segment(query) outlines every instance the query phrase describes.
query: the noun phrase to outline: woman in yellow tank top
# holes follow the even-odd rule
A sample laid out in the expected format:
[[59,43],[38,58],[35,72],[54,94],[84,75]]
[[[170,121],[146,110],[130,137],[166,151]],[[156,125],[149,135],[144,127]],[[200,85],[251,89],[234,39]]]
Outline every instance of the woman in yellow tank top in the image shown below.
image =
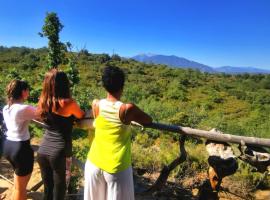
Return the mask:
[[132,120],[141,124],[148,124],[152,122],[152,118],[141,110],[135,105],[130,103],[125,104],[120,101],[122,95],[125,79],[124,73],[120,68],[109,66],[104,69],[102,79],[103,87],[107,90],[107,95],[106,99],[98,100],[94,100],[92,105],[93,111],[95,131],[95,135],[88,155],[85,167],[85,177],[84,200],[134,200],[134,194],[133,177],[131,163],[131,133],[129,129],[129,125]]

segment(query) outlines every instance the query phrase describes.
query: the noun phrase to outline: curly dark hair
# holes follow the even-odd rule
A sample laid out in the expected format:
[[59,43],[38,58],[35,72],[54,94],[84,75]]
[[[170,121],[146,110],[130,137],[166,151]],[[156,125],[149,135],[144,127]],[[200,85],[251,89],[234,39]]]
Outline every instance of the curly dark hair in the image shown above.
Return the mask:
[[103,87],[105,88],[107,92],[111,93],[115,93],[123,89],[125,81],[125,75],[123,71],[123,70],[118,67],[114,66],[106,66],[103,71],[102,78]]

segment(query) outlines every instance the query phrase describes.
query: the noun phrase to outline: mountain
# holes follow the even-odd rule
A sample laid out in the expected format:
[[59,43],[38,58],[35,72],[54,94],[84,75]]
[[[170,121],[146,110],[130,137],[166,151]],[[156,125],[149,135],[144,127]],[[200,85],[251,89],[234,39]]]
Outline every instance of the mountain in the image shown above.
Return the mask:
[[270,70],[261,69],[252,67],[236,67],[228,66],[224,66],[222,67],[214,68],[214,70],[221,73],[236,74],[248,73],[253,74],[270,74]]
[[197,69],[203,72],[216,73],[238,74],[248,73],[253,74],[270,74],[270,70],[268,70],[252,67],[238,67],[226,66],[214,68],[194,61],[189,60],[185,58],[179,57],[172,55],[171,56],[152,54],[140,54],[131,58],[133,59],[141,62],[159,64],[164,64],[172,67],[181,68],[188,68]]
[[178,57],[173,55],[169,56],[164,55],[148,54],[142,54],[132,57],[132,59],[142,62],[149,63],[159,64],[163,64],[174,67],[181,68],[188,68],[197,69],[203,72],[209,72],[214,73],[215,71],[210,67],[206,65],[193,61],[180,57]]

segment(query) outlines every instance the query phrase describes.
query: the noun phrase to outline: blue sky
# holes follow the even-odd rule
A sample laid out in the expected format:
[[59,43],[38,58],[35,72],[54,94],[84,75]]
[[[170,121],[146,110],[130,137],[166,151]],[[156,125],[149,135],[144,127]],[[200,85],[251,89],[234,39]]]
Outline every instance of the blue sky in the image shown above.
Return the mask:
[[270,0],[264,0],[154,0],[63,0],[48,0],[44,1],[34,0],[19,1],[15,0],[0,0],[0,45],[9,46],[17,46],[40,47],[48,45],[46,38],[40,38],[38,34],[43,24],[46,12],[57,12],[64,27],[61,33],[61,42],[69,41],[75,46],[74,50],[85,48],[91,52],[100,53],[104,52],[110,54],[114,52],[122,56],[130,57],[142,53],[150,53],[181,56],[214,67],[229,65],[234,66],[249,66],[270,69]]

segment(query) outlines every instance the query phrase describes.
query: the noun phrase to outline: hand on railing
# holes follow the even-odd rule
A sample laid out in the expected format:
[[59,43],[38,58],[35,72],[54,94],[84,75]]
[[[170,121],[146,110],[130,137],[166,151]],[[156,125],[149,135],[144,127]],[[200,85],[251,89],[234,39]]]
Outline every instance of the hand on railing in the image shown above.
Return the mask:
[[131,121],[130,125],[137,127],[141,129],[141,131],[144,131],[144,126],[134,121]]
[[94,119],[92,112],[92,110],[89,110],[85,111],[85,113],[84,117],[78,120],[76,120],[76,124],[75,122],[74,127],[83,129],[90,130],[94,129],[93,123]]

